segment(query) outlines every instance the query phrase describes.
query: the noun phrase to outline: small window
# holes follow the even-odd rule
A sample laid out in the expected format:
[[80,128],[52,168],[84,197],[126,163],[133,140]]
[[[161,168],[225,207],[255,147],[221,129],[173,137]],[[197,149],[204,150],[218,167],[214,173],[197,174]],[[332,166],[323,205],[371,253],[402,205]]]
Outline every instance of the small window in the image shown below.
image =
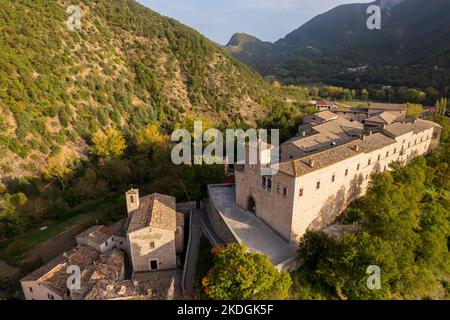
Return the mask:
[[334,182],[335,182],[335,178],[336,178],[335,174],[333,174],[332,177],[331,181]]
[[345,171],[345,176],[348,176],[349,170],[347,168]]
[[105,246],[108,246],[108,240],[107,241],[106,239]]
[[389,157],[389,151],[388,152],[387,150],[386,157]]
[[361,170],[360,169],[360,164],[358,164],[357,167],[357,171]]
[[304,193],[304,189],[302,187],[299,191],[299,196],[302,197]]
[[397,152],[397,148],[395,148],[393,153],[396,154]]
[[150,259],[150,269],[153,270],[158,270],[158,261],[156,259],[152,259],[151,261]]
[[412,147],[411,146],[411,142],[408,143],[408,148]]
[[320,183],[321,185],[320,180],[318,183],[317,181],[316,188],[317,190],[320,189]]
[[134,196],[130,196],[130,202],[132,203],[136,202],[134,200]]
[[30,292],[33,292],[33,288],[31,287],[29,288]]
[[381,159],[381,155],[378,155],[378,161],[382,160]]
[[150,243],[150,248],[153,249],[155,248],[155,242],[153,241],[151,242]]
[[288,192],[286,187],[283,187],[283,196],[286,197]]
[[371,159],[368,160],[368,165],[371,165]]

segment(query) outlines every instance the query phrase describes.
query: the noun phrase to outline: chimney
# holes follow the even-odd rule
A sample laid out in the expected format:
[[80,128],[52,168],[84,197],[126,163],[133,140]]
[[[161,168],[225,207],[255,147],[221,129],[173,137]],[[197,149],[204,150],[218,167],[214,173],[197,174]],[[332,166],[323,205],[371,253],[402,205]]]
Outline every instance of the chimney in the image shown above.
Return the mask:
[[137,189],[130,189],[126,194],[126,198],[127,210],[129,216],[131,213],[139,208],[140,204],[139,190]]

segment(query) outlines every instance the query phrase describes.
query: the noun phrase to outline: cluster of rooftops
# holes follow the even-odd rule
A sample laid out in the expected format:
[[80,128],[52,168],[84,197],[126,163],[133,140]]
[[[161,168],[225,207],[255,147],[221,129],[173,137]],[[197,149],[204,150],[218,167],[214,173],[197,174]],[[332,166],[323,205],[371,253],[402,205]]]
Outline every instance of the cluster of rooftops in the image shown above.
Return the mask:
[[[133,280],[126,280],[125,253],[115,246],[110,250],[104,253],[99,252],[96,248],[116,238],[126,240],[126,234],[151,226],[176,232],[177,225],[184,225],[184,214],[176,212],[176,198],[156,193],[140,198],[140,206],[127,218],[119,221],[110,226],[97,225],[89,228],[77,236],[77,242],[81,239],[90,244],[83,244],[61,254],[52,260],[21,279],[24,290],[33,290],[33,287],[26,287],[24,283],[33,282],[46,287],[59,296],[72,299],[97,300],[125,299],[142,300],[159,300],[171,298],[171,291],[174,285],[175,277],[174,271],[162,271],[157,274],[146,274],[145,278],[136,280],[133,276]],[[81,272],[81,289],[69,290],[67,282],[71,274],[67,272],[69,266],[78,266]],[[56,297],[51,296],[47,297],[51,300]]]
[[[288,159],[282,159],[278,169],[285,174],[297,177],[326,167],[362,153],[368,153],[397,143],[397,138],[410,133],[416,134],[435,127],[440,127],[436,123],[422,119],[414,120],[408,120],[404,117],[392,112],[380,110],[380,113],[367,117],[361,122],[352,119],[352,116],[346,117],[336,112],[334,108],[316,113],[304,119],[304,124],[300,125],[298,136],[291,139],[284,143],[281,148],[288,146],[299,149],[300,156]],[[406,105],[381,105],[387,108],[393,108],[397,111],[406,113]],[[345,108],[351,110],[355,108]]]

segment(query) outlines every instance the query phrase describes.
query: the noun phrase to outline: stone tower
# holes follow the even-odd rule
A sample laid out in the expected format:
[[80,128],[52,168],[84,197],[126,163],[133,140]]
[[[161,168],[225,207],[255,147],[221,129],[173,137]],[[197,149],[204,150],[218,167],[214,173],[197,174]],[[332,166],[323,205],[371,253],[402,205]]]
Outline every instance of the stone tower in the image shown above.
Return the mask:
[[137,189],[131,189],[126,193],[126,197],[127,209],[128,214],[132,214],[131,213],[139,208],[140,204],[139,190]]

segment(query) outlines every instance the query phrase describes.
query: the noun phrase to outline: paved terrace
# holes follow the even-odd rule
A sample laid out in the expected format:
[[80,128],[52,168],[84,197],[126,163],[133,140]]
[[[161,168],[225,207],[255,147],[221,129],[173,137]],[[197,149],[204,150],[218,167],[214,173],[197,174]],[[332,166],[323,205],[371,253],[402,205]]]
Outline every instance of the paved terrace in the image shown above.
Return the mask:
[[275,266],[288,260],[297,257],[297,248],[286,241],[276,233],[265,223],[252,213],[242,209],[236,205],[235,198],[235,189],[234,185],[209,185],[209,191],[210,199],[218,212],[222,215],[223,219],[238,241],[240,243],[246,244],[250,252],[259,253],[267,255]]

